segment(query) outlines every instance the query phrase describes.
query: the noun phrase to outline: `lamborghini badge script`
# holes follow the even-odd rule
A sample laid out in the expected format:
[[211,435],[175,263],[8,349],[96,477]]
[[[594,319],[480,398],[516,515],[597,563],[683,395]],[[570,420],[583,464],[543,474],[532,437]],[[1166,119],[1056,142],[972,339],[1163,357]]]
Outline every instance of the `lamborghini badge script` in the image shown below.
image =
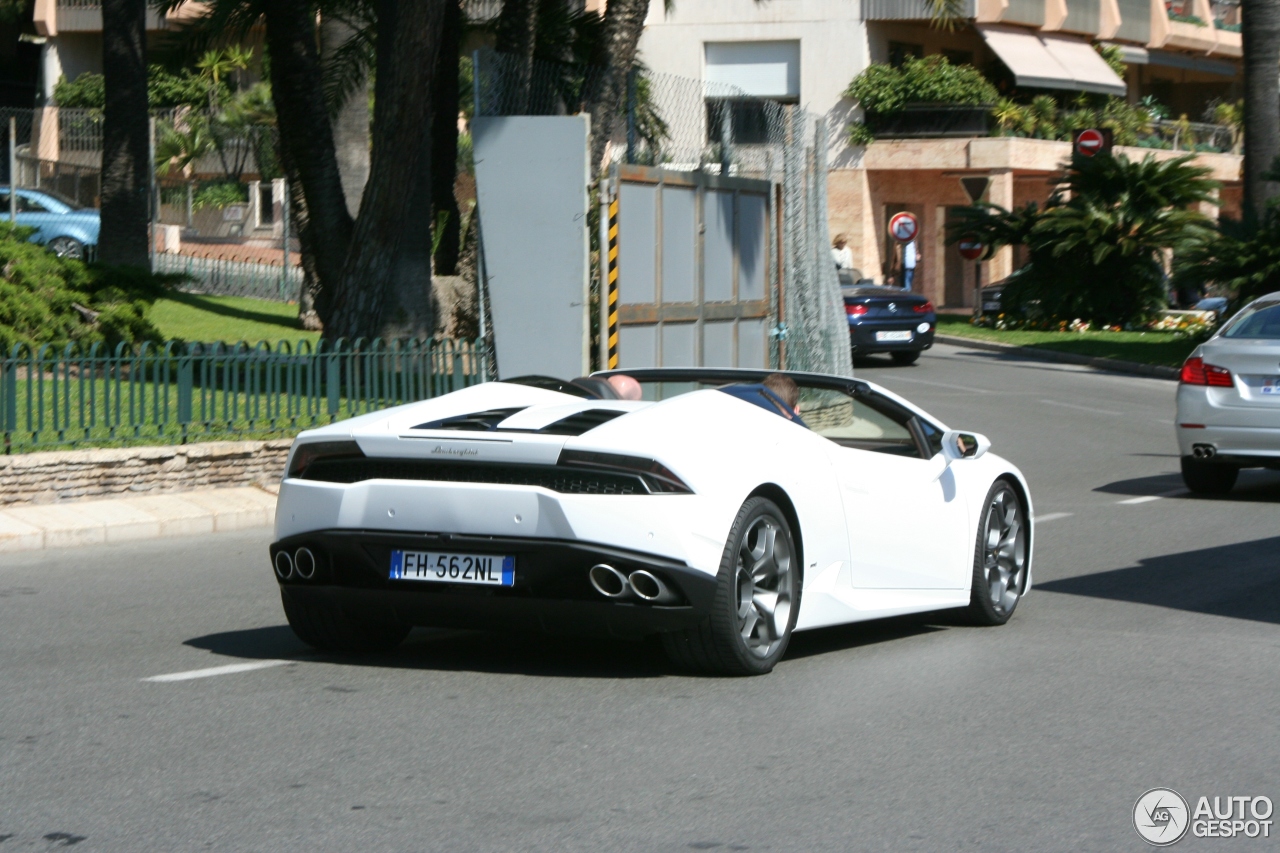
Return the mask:
[[470,457],[478,455],[478,450],[473,448],[465,448],[446,447],[438,445],[431,450],[432,455],[446,455],[462,457]]

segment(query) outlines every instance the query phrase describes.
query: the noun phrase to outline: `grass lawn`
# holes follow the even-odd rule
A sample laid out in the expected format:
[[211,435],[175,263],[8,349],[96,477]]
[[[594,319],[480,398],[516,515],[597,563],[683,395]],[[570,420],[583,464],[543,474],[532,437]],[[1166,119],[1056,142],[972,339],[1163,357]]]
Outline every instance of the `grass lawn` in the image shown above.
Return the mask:
[[320,333],[303,330],[297,320],[297,305],[281,303],[244,297],[228,297],[176,293],[157,301],[147,315],[166,338],[200,342],[237,342],[242,340],[253,343],[265,340],[273,344],[283,339],[289,341],[308,340],[314,344],[320,337]]
[[1111,358],[1156,365],[1179,367],[1196,345],[1194,341],[1179,338],[1168,332],[1089,332],[1003,331],[971,326],[968,316],[950,315],[939,315],[937,330],[939,334],[956,336],[1076,354],[1082,356]]

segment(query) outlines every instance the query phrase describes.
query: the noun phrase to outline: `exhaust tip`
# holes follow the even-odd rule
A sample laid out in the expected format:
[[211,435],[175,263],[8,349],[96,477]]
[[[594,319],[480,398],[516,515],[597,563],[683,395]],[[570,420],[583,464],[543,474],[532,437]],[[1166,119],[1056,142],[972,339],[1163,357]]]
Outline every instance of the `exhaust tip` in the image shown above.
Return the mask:
[[629,577],[630,586],[640,598],[647,602],[658,604],[664,604],[673,602],[677,600],[677,595],[664,584],[657,576],[644,569],[632,572]]
[[595,590],[608,598],[619,599],[627,597],[632,591],[631,585],[625,575],[615,568],[606,564],[597,564],[589,570],[589,580]]
[[1217,450],[1215,446],[1210,444],[1195,444],[1193,447],[1193,456],[1198,459],[1209,459],[1216,456]]
[[303,547],[297,549],[294,555],[294,564],[295,570],[299,577],[309,580],[314,577],[317,565],[315,556],[309,548]]
[[274,560],[274,565],[277,576],[282,580],[287,580],[293,576],[294,570],[294,563],[292,558],[287,551],[282,550],[276,553]]

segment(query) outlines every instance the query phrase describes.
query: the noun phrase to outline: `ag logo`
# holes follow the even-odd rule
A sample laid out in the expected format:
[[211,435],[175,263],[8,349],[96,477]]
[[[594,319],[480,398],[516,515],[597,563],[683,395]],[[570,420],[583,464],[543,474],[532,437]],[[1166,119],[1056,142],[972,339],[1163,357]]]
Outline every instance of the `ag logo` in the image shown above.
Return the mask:
[[1133,820],[1135,828],[1144,841],[1155,846],[1166,846],[1174,844],[1186,834],[1189,824],[1189,813],[1187,803],[1175,790],[1163,788],[1155,788],[1144,793],[1134,805]]

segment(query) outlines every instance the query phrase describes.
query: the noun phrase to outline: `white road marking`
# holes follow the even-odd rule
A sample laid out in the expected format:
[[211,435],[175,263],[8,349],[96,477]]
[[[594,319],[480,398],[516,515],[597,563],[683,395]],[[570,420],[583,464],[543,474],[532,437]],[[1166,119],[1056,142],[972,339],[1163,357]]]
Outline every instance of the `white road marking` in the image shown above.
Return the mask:
[[996,393],[991,390],[959,385],[951,383],[939,382],[914,378],[903,377],[894,375],[883,377],[888,381],[899,381],[911,383],[928,385],[952,390],[967,391],[972,393],[985,394]]
[[1048,399],[1041,399],[1041,403],[1060,406],[1088,412],[1117,416],[1123,415],[1123,412],[1114,411],[1079,405]]
[[1144,503],[1158,500],[1169,497],[1179,496],[1187,494],[1187,490],[1183,489],[1177,489],[1153,495],[1142,496],[1119,501],[1116,503],[1132,505]]
[[1039,523],[1057,520],[1073,516],[1075,513],[1067,512],[1059,512],[1036,516],[1034,520]]
[[233,664],[202,669],[163,674],[140,679],[146,682],[174,682],[247,672],[284,665],[296,662],[287,660],[267,660],[247,663]]

